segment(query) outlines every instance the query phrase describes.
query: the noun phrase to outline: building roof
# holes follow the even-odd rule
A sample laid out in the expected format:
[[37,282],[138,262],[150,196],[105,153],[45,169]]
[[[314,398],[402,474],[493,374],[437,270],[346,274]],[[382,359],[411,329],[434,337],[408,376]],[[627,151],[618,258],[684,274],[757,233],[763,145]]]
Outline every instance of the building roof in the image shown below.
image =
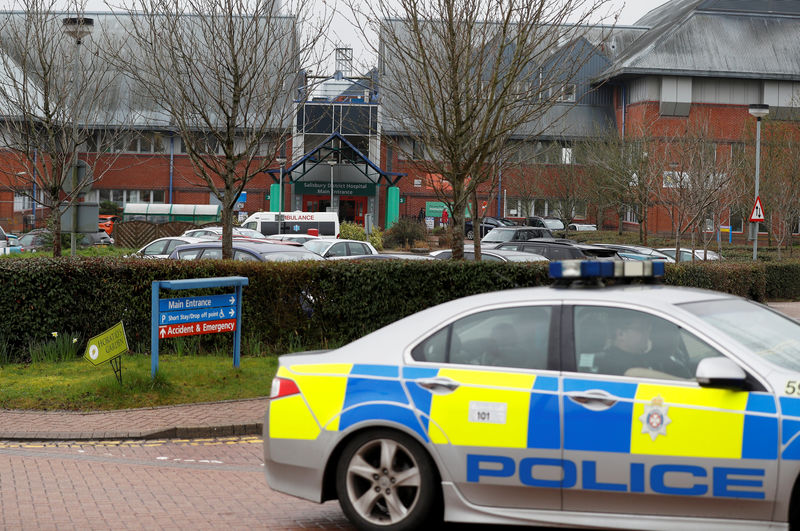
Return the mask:
[[800,80],[800,0],[672,0],[646,14],[636,25],[651,28],[618,56],[611,67],[598,78],[603,80],[615,77],[649,74],[785,80]]

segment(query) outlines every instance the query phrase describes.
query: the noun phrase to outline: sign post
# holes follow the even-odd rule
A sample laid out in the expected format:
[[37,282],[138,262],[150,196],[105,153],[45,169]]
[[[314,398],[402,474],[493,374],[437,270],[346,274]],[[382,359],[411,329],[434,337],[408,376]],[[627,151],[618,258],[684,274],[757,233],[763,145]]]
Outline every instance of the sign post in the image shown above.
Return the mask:
[[118,324],[100,334],[89,339],[86,350],[84,354],[85,359],[95,366],[111,361],[112,368],[119,383],[122,384],[121,371],[121,355],[129,350],[123,324],[121,320]]
[[[151,377],[155,377],[158,367],[159,340],[184,336],[228,332],[234,332],[233,366],[239,368],[240,357],[242,288],[250,283],[248,277],[221,277],[217,278],[188,279],[169,281],[153,281],[151,290]],[[219,288],[233,286],[236,290],[230,294],[160,299],[160,289],[174,290]]]

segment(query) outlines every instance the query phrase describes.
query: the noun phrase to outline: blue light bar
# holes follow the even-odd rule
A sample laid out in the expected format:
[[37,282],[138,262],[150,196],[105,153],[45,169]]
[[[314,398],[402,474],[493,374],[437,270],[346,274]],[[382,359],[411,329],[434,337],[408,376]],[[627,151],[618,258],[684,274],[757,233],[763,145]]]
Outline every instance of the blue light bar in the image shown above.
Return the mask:
[[665,273],[665,261],[619,261],[563,260],[565,261],[550,262],[549,267],[550,278],[557,279],[580,279],[603,278],[650,278],[663,277]]

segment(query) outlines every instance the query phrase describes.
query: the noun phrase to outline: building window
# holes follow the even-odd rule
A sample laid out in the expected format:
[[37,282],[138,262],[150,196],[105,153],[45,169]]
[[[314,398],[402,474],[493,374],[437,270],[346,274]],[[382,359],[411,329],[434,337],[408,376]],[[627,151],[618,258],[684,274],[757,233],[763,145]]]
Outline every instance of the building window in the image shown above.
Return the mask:
[[570,147],[561,147],[561,164],[573,164],[573,149]]
[[735,213],[730,213],[730,227],[732,232],[739,233],[744,233],[744,218],[741,214]]
[[631,206],[625,206],[623,214],[623,222],[630,223],[638,223],[638,219],[637,212],[635,208]]
[[558,102],[576,102],[576,84],[571,84],[566,84],[561,87],[558,94],[556,98]]
[[684,172],[670,171],[664,171],[663,174],[663,181],[662,186],[665,188],[677,188],[686,187],[689,182],[688,174]]
[[13,208],[14,212],[20,212],[30,210],[32,209],[32,201],[29,193],[21,194],[18,192],[14,192],[14,204]]

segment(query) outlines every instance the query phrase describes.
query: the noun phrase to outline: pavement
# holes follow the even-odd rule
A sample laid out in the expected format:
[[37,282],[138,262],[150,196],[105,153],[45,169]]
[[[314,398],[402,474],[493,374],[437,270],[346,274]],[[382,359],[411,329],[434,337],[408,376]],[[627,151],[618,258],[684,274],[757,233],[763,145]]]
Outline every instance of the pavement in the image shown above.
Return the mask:
[[[0,440],[64,440],[116,440],[139,439],[202,438],[261,434],[268,398],[259,398],[206,403],[94,412],[13,410],[0,409]],[[770,306],[792,318],[800,320],[800,302],[770,302]]]

